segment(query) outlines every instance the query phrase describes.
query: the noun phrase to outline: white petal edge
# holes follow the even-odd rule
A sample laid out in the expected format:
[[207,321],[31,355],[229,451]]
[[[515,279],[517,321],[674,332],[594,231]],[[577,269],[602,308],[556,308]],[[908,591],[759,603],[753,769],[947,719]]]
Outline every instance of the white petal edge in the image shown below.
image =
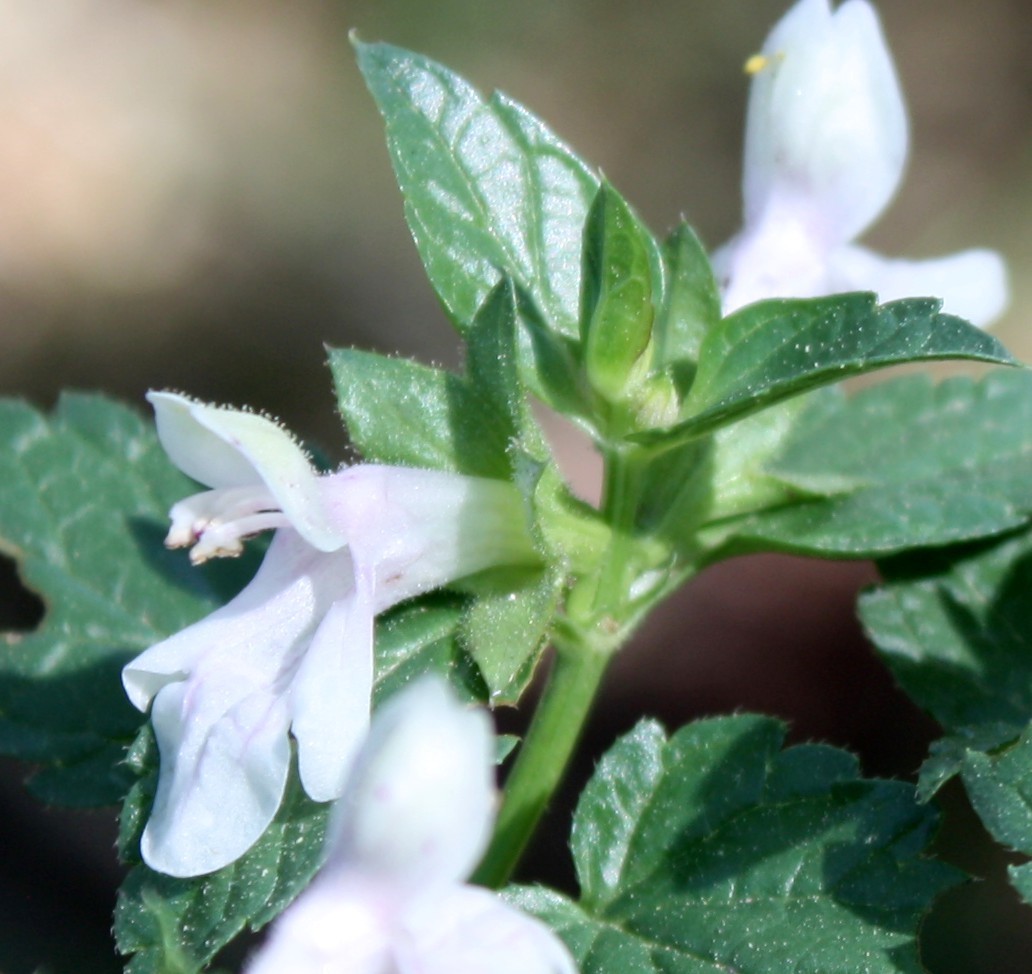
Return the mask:
[[198,622],[147,649],[123,668],[122,679],[127,696],[136,708],[144,712],[157,692],[169,683],[187,679],[207,656],[213,656],[215,669],[223,659],[230,669],[246,658],[254,669],[261,669],[269,682],[301,641],[305,643],[328,608],[351,588],[348,554],[344,552],[327,555],[314,550],[292,530],[279,530],[255,576],[235,598]]
[[199,622],[142,653],[123,670],[123,682],[133,704],[144,711],[153,696],[152,718],[161,754],[158,794],[141,846],[145,861],[158,871],[180,876],[208,873],[233,861],[257,840],[274,817],[282,796],[290,754],[288,731],[290,716],[285,690],[317,624],[351,585],[348,552],[318,553],[292,530],[278,532],[255,578],[234,600]]
[[934,259],[915,261],[885,258],[863,247],[853,246],[840,249],[831,255],[828,268],[829,288],[834,291],[874,290],[882,302],[908,297],[926,296],[943,299],[943,311],[961,317],[980,327],[987,327],[1005,311],[1009,303],[1008,277],[1005,262],[997,252],[984,249],[974,249]]
[[377,876],[397,889],[432,895],[435,889],[468,876],[483,853],[491,833],[496,795],[494,782],[493,731],[487,713],[460,704],[442,679],[424,678],[391,698],[377,711],[330,825],[327,873],[358,871]]
[[369,595],[357,588],[332,606],[318,627],[291,683],[290,700],[293,733],[297,742],[299,773],[305,792],[315,801],[329,801],[340,797],[348,771],[368,729],[373,680],[373,612]]
[[259,839],[274,817],[283,795],[290,763],[290,749],[287,734],[288,716],[282,699],[260,690],[248,695],[222,714],[217,711],[218,688],[212,688],[212,700],[198,701],[189,683],[172,683],[161,690],[154,701],[152,719],[160,750],[159,782],[153,808],[141,841],[141,856],[153,870],[180,878],[210,873],[236,860]]
[[346,543],[346,537],[329,518],[325,509],[318,476],[304,452],[289,432],[270,419],[257,414],[202,403],[177,393],[150,391],[146,396],[154,408],[159,438],[166,452],[179,469],[200,483],[216,488],[265,484],[294,528],[322,552],[336,550]]
[[423,901],[408,910],[403,919],[406,938],[398,938],[397,969],[402,974],[534,974],[576,974],[576,966],[566,947],[554,932],[542,922],[523,913],[488,890],[466,885],[456,885],[445,890],[433,901]]

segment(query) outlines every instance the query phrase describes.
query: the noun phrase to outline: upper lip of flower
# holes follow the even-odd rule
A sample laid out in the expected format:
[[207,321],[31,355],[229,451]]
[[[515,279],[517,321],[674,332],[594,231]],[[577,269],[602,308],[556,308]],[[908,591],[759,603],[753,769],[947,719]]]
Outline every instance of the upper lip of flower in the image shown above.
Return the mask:
[[[173,508],[169,543],[178,546],[200,536],[208,526],[214,529],[237,521],[238,539],[270,527],[292,526],[314,547],[323,551],[338,550],[348,539],[327,510],[320,478],[304,451],[287,430],[259,414],[206,404],[175,393],[151,390],[146,397],[154,407],[159,437],[170,458],[185,474],[213,489],[183,500]],[[238,523],[247,516],[262,517],[262,521]],[[201,560],[219,552],[202,550]]]

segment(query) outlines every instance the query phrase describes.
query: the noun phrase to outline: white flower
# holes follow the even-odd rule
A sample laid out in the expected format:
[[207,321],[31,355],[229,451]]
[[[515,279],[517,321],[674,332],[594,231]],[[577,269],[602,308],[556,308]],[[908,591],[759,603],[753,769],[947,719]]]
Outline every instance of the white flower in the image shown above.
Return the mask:
[[875,221],[899,188],[907,152],[907,121],[901,90],[876,14],[866,0],[848,0],[833,12],[828,0],[799,0],[772,30],[759,54],[746,66],[754,73],[747,116],[743,186],[745,223],[740,233],[714,254],[714,267],[723,286],[725,313],[757,300],[775,297],[811,297],[851,290],[874,290],[883,301],[910,296],[943,297],[945,310],[984,326],[1002,312],[1008,300],[1005,265],[997,253],[979,249],[928,261],[892,261],[851,243]]
[[123,670],[123,684],[132,703],[143,712],[149,707],[160,751],[160,774],[154,805],[140,845],[143,858],[153,869],[179,877],[207,873],[234,861],[260,837],[279,807],[290,765],[290,732],[296,741],[301,782],[308,795],[319,802],[338,798],[356,746],[367,729],[373,673],[373,616],[409,597],[494,565],[534,562],[520,498],[510,484],[440,472],[363,464],[318,476],[290,434],[263,416],[199,403],[177,394],[151,392],[159,436],[172,461],[191,477],[213,487],[172,507],[168,546],[192,546],[192,561],[240,552],[244,538],[272,527],[277,530],[257,575],[237,597],[204,619],[143,652]]
[[485,890],[461,882],[474,868],[491,834],[494,800],[491,728],[485,713],[460,707],[441,681],[426,679],[395,696],[378,712],[335,812],[328,861],[313,883],[278,920],[267,942],[246,971],[251,974],[575,974],[575,967],[565,947],[550,929]]

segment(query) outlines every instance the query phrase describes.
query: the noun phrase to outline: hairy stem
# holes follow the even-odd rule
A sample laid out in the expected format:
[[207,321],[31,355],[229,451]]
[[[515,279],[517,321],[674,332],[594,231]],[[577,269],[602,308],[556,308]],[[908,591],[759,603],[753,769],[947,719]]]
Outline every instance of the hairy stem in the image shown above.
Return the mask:
[[500,887],[510,876],[563,777],[578,742],[610,657],[630,631],[626,625],[635,566],[635,520],[640,494],[642,461],[635,448],[605,450],[606,464],[602,510],[612,530],[611,542],[594,577],[585,580],[584,592],[572,591],[566,605],[567,615],[554,634],[555,661],[546,686],[505,787],[505,793],[493,840],[473,880],[489,887]]
[[506,784],[504,799],[491,845],[473,878],[475,882],[493,888],[502,886],[512,873],[561,780],[578,741],[608,661],[608,655],[583,645],[573,645],[557,639],[555,660],[550,677]]

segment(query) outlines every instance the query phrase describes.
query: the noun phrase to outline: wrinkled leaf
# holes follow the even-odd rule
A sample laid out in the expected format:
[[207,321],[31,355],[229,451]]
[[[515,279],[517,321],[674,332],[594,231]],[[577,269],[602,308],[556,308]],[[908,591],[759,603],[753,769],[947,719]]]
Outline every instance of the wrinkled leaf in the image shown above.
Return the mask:
[[577,903],[548,890],[516,889],[510,893],[518,904],[547,920],[569,944],[582,974],[665,974],[671,972],[757,974],[855,974],[860,963],[865,974],[918,973],[917,926],[935,895],[957,879],[954,871],[921,855],[937,823],[934,811],[915,803],[912,787],[899,782],[860,779],[852,756],[824,745],[804,745],[781,750],[784,728],[770,718],[741,716],[696,722],[668,739],[654,723],[642,722],[604,757],[583,794],[575,814],[572,841],[581,893]]
[[0,488],[0,547],[17,561],[22,582],[43,599],[47,613],[36,632],[7,634],[0,660],[0,750],[43,766],[32,786],[46,801],[75,805],[112,804],[123,798],[132,780],[122,765],[125,750],[144,718],[130,705],[121,688],[120,667],[143,649],[196,619],[220,599],[216,573],[235,566],[218,566],[215,573],[193,569],[183,554],[167,552],[162,545],[170,505],[197,488],[168,462],[151,427],[139,413],[96,396],[64,395],[49,418],[21,402],[0,402],[0,462],[5,473]]
[[486,100],[459,76],[429,59],[390,45],[356,43],[359,67],[386,123],[388,145],[405,204],[406,216],[429,277],[456,327],[464,331],[502,273],[507,274],[531,295],[551,328],[574,337],[577,332],[582,227],[599,182],[589,168],[526,109],[498,93]]
[[878,306],[872,294],[854,293],[814,299],[765,301],[746,307],[728,317],[708,332],[700,347],[698,370],[682,410],[683,420],[671,429],[641,435],[641,440],[657,448],[669,448],[792,396],[851,376],[907,362],[954,358],[1013,365],[1017,364],[998,341],[963,320],[940,312],[940,302],[932,299],[906,299]]
[[[1027,529],[997,541],[910,554],[885,561],[881,567],[887,583],[861,597],[861,617],[870,637],[905,691],[943,725],[946,737],[936,742],[920,773],[920,791],[927,798],[952,776],[960,774],[971,802],[987,829],[1000,843],[1032,856],[1032,600],[1032,533]],[[1011,878],[1031,904],[1027,867],[1014,867]]]

